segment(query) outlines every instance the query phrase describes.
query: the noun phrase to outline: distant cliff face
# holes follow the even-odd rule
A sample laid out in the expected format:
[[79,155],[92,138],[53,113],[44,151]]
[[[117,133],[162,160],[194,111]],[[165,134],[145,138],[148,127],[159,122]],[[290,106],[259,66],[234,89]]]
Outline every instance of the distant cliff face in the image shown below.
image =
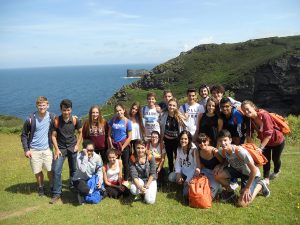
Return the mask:
[[259,107],[285,115],[291,114],[300,115],[300,54],[294,54],[279,58],[272,62],[260,66],[251,74],[247,75],[248,79],[226,88],[233,90],[234,91],[236,99],[244,100],[245,99],[249,99],[256,103]]

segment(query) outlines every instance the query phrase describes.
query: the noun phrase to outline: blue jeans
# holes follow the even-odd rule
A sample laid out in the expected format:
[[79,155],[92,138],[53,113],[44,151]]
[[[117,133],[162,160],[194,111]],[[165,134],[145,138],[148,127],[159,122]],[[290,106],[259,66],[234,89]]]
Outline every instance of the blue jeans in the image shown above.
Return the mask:
[[[241,178],[241,189],[245,189],[244,188],[248,182],[249,176],[243,174],[232,167],[225,167],[224,170],[226,170],[232,179],[233,178]],[[256,176],[252,183],[250,187],[251,194],[253,194],[255,188],[257,184],[260,179],[260,177],[258,176]]]
[[52,194],[55,195],[61,195],[62,191],[62,180],[61,178],[64,161],[65,161],[66,157],[68,158],[69,169],[70,181],[72,181],[72,178],[75,172],[76,172],[76,168],[77,152],[74,153],[70,151],[67,151],[67,153],[62,155],[58,159],[54,160],[53,161],[52,165],[53,177],[53,189]]

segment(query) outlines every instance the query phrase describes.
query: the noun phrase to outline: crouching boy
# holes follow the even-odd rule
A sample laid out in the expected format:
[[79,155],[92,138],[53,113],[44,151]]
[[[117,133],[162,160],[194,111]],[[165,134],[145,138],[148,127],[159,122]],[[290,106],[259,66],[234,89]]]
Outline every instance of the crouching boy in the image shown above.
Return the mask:
[[236,146],[231,144],[232,140],[230,132],[226,130],[221,130],[218,137],[218,140],[221,146],[218,152],[218,154],[225,163],[221,165],[216,166],[214,170],[215,179],[224,187],[228,189],[230,184],[230,180],[236,178],[241,178],[241,190],[237,205],[240,207],[246,207],[253,201],[257,194],[261,191],[264,196],[267,197],[271,194],[264,180],[260,180],[260,172],[259,168],[255,166],[254,162],[251,156],[246,149],[240,146]]

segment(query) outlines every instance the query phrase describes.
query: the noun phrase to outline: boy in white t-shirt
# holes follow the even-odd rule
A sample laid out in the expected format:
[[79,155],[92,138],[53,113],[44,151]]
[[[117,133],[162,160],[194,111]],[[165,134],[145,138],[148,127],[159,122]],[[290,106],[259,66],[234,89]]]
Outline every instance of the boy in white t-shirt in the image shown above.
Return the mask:
[[143,119],[145,130],[145,138],[148,142],[151,138],[151,134],[153,130],[157,131],[160,133],[159,117],[160,114],[157,109],[156,102],[156,97],[155,93],[151,92],[150,91],[147,95],[147,106],[144,106],[142,110],[143,115]]
[[230,132],[226,130],[221,130],[218,136],[218,140],[221,146],[216,157],[221,161],[225,162],[225,163],[217,165],[214,170],[214,173],[216,181],[229,190],[230,180],[236,178],[236,179],[241,178],[241,193],[238,200],[237,205],[240,207],[247,207],[254,199],[259,192],[262,191],[262,194],[266,197],[270,196],[270,192],[265,181],[260,179],[260,172],[259,168],[255,165],[253,160],[251,156],[248,151],[241,146],[236,146],[231,144],[232,140]]
[[188,114],[190,118],[194,121],[194,125],[190,127],[189,131],[193,136],[196,130],[197,121],[197,117],[199,113],[204,113],[205,111],[204,107],[198,103],[196,102],[197,96],[197,94],[196,89],[192,88],[190,88],[187,90],[187,94],[188,102],[180,106],[180,111],[185,114]]

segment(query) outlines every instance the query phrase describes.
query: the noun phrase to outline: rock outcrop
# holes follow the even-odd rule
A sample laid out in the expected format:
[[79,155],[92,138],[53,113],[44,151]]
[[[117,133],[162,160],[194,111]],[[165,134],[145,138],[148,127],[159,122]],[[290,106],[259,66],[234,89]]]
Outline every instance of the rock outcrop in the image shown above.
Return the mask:
[[249,99],[256,103],[259,107],[285,115],[291,114],[300,115],[300,53],[284,56],[273,61],[257,67],[256,70],[251,73],[246,75],[247,79],[225,88],[232,90],[235,94],[236,99],[242,100]]
[[147,70],[143,69],[127,69],[127,77],[142,77],[146,75],[148,75],[151,73]]

